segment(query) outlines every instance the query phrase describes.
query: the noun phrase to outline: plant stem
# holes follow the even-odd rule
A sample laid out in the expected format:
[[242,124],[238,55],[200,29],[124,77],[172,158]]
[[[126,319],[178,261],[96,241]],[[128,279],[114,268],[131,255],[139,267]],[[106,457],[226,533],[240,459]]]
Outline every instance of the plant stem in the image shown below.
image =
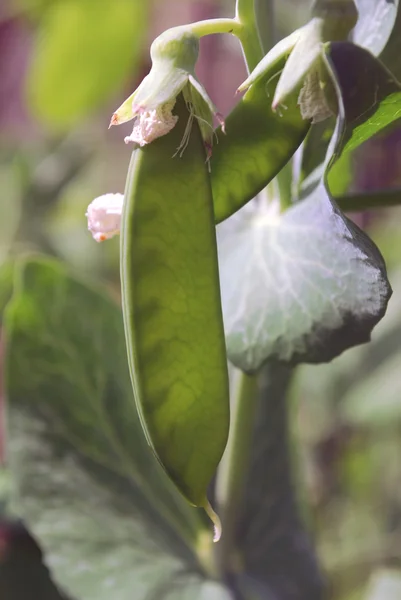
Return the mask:
[[263,50],[263,54],[267,53],[269,49],[273,47],[276,42],[275,35],[274,20],[274,0],[254,0],[255,4],[255,11],[258,25],[260,42]]
[[[237,19],[223,18],[216,19],[212,19],[195,22],[185,26],[185,28],[191,29],[191,32],[195,35],[202,37],[207,35],[218,34],[231,33],[240,39],[243,34],[243,28],[241,24]],[[182,28],[181,26],[176,28]]]
[[[236,20],[239,22],[243,29],[240,39],[248,72],[252,71],[264,56],[263,47],[262,42],[257,23],[255,4],[255,0],[237,0],[236,5]],[[272,0],[266,0],[269,2]]]
[[[259,399],[253,434],[252,452],[245,485],[240,526],[241,540],[247,567],[251,568],[254,579],[268,588],[265,593],[257,594],[256,598],[273,598],[277,600],[324,600],[324,585],[313,549],[300,517],[294,482],[294,466],[298,463],[291,460],[294,456],[293,439],[289,425],[289,413],[297,410],[296,406],[288,401],[292,384],[292,367],[287,364],[271,361],[262,370],[259,377]],[[254,597],[251,585],[243,596],[249,600]]]
[[258,398],[257,389],[257,377],[248,375],[236,369],[234,375],[231,411],[231,421],[229,437],[225,453],[218,470],[216,482],[216,498],[219,515],[222,521],[223,535],[216,549],[218,554],[219,567],[221,574],[237,570],[235,551],[236,545],[235,537],[242,497],[243,486],[249,461],[249,457],[252,441],[255,413]]
[[289,161],[281,170],[277,175],[276,179],[280,201],[280,206],[281,212],[285,212],[289,208],[292,206],[292,165]]
[[334,199],[343,212],[360,212],[369,209],[379,209],[387,207],[397,206],[401,205],[401,189],[394,189],[368,193],[363,193],[351,195],[346,195],[339,197],[334,197]]
[[251,70],[256,66],[263,56],[262,48],[259,39],[259,35],[257,29],[249,24],[247,20],[242,21],[238,18],[233,19],[213,19],[196,22],[186,26],[191,29],[192,33],[200,37],[215,34],[229,33],[235,35],[241,43],[248,68]]

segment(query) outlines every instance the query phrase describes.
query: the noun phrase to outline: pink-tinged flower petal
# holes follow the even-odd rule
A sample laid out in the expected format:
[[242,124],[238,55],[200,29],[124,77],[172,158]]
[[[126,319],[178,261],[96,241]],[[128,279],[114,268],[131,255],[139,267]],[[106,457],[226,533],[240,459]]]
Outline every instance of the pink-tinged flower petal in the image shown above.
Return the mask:
[[172,115],[172,110],[175,104],[175,100],[172,101],[160,106],[154,110],[141,112],[135,122],[132,134],[124,139],[125,143],[133,142],[137,144],[141,147],[170,132],[174,127],[179,117]]
[[93,237],[97,242],[101,242],[111,238],[120,233],[121,218],[124,196],[119,193],[109,193],[95,198],[89,206],[86,214],[88,221],[88,230],[91,231]]

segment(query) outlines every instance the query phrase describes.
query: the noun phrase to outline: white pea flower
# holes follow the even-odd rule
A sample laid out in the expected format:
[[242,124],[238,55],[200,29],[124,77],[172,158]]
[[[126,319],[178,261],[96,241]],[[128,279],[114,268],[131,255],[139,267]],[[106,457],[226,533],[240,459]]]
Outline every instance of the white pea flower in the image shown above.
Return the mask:
[[325,0],[316,0],[312,11],[313,17],[307,24],[297,30],[274,46],[259,63],[245,81],[239,86],[238,91],[246,91],[272,69],[285,59],[285,63],[279,77],[272,102],[272,110],[275,111],[281,106],[285,107],[285,102],[296,90],[300,89],[298,100],[302,117],[306,120],[316,123],[324,120],[337,112],[336,95],[332,80],[332,71],[327,66],[325,58],[328,48],[328,42],[345,40],[356,23],[358,18],[358,13],[353,0],[336,0],[332,3]]
[[108,193],[94,199],[88,207],[86,214],[88,221],[88,228],[96,242],[101,242],[111,238],[120,233],[121,217],[123,205],[124,195],[120,193]]
[[[197,120],[209,155],[212,146],[213,134],[213,115],[220,122],[224,132],[224,121],[206,92],[195,76],[195,66],[199,51],[199,37],[183,26],[168,30],[155,39],[151,47],[152,69],[136,89],[112,115],[110,126],[124,123],[135,118],[132,134],[124,138],[126,143],[133,142],[139,146],[143,146],[170,132],[179,118],[172,113],[178,96],[182,93],[190,113],[189,131],[194,117]],[[185,137],[180,148],[185,148],[187,139]]]

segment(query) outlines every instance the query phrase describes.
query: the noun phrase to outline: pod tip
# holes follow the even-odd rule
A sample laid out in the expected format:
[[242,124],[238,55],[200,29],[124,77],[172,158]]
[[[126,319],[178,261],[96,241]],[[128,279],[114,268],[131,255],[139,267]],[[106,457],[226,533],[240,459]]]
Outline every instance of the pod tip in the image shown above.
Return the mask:
[[222,533],[222,527],[220,519],[216,512],[213,509],[208,500],[205,504],[204,507],[205,511],[213,523],[214,527],[214,531],[213,542],[216,543],[220,540]]

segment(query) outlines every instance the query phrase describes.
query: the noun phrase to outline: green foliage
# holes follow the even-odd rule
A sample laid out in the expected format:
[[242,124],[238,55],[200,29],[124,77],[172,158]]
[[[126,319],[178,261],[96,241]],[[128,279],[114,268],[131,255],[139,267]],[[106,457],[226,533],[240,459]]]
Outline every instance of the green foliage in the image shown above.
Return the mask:
[[67,129],[78,121],[87,117],[116,93],[136,64],[142,47],[143,35],[146,29],[147,4],[139,0],[118,0],[112,4],[107,2],[94,2],[90,0],[56,0],[46,10],[41,23],[41,30],[38,32],[28,82],[28,94],[35,114],[47,124],[57,129]]
[[[13,299],[7,310],[6,327],[8,341],[6,374],[9,404],[8,410],[9,458],[14,482],[19,492],[18,509],[43,545],[48,562],[61,585],[75,597],[89,599],[109,598],[112,589],[115,599],[131,598],[133,588],[138,599],[164,582],[166,586],[178,569],[193,571],[195,560],[192,549],[203,527],[195,512],[180,497],[166,477],[148,447],[142,433],[133,397],[125,356],[124,336],[120,311],[107,296],[70,277],[60,264],[52,261],[31,259],[22,266]],[[150,563],[155,570],[149,573]]]

